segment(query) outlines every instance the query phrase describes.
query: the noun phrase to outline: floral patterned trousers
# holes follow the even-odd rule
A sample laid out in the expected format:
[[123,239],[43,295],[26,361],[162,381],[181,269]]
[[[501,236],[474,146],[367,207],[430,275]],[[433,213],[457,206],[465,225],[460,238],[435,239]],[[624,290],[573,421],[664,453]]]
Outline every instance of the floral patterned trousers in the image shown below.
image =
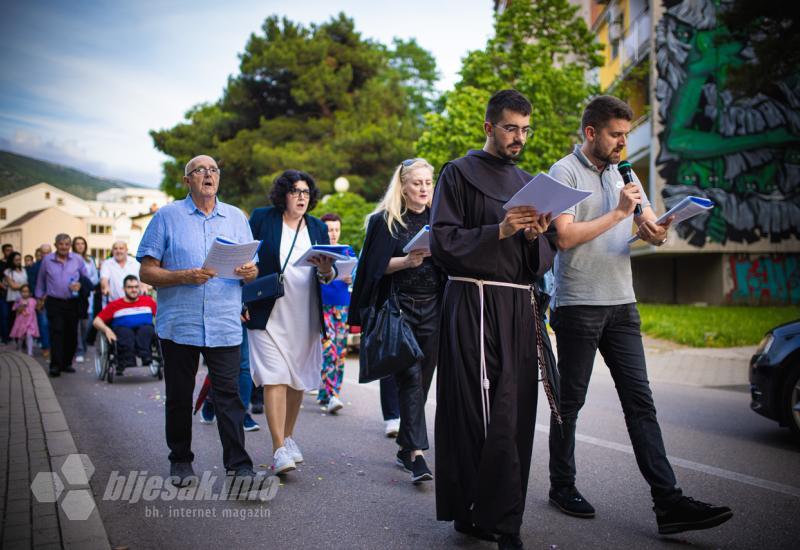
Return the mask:
[[321,371],[321,384],[318,396],[319,401],[325,403],[333,396],[338,398],[340,393],[347,350],[348,327],[347,322],[349,306],[341,306],[323,305],[323,313],[325,328],[325,335],[322,339],[323,363]]

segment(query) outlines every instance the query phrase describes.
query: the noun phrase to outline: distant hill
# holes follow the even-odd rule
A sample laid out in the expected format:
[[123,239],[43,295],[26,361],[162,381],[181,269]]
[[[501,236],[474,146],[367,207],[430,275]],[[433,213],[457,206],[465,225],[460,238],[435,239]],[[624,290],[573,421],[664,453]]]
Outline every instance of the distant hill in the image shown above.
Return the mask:
[[84,199],[93,200],[97,193],[113,187],[145,187],[141,185],[123,181],[96,177],[76,169],[0,150],[0,197],[41,182],[45,182]]

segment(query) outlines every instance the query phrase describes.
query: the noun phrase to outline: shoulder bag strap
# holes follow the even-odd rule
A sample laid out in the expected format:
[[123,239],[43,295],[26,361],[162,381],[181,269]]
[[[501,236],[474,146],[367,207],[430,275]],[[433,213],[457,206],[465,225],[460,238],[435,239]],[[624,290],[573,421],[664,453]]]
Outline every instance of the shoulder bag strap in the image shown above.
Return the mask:
[[279,278],[282,282],[283,278],[283,274],[290,260],[292,251],[294,247],[300,230],[304,219],[302,216],[299,222],[291,245],[285,261],[279,273]]

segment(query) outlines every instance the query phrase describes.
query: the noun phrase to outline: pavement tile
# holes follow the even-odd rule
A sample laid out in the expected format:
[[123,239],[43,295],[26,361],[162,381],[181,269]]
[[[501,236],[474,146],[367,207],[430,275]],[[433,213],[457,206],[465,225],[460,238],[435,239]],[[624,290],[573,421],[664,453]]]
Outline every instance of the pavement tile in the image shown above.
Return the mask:
[[3,546],[4,550],[29,550],[31,546],[31,540],[30,535],[28,538],[11,541],[4,538],[3,542]]
[[44,529],[38,529],[33,531],[33,542],[34,546],[49,544],[60,544],[61,540],[61,536],[58,527],[52,527]]
[[69,428],[62,412],[56,413],[42,413],[41,416],[43,426],[45,432],[60,431],[67,431]]
[[78,453],[70,431],[59,431],[57,432],[46,432],[46,438],[47,446],[51,456],[59,456]]
[[4,538],[7,533],[10,532],[12,527],[17,526],[26,526],[26,528],[30,528],[30,512],[26,510],[27,511],[21,512],[11,513],[7,513],[4,520],[5,529]]

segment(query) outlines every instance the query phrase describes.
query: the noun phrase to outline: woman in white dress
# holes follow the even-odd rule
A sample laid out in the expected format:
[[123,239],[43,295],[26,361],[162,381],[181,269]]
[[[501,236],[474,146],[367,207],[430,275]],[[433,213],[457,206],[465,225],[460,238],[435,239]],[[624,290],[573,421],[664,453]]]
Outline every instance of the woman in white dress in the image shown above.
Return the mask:
[[316,205],[319,192],[312,177],[304,172],[287,170],[275,180],[270,196],[273,206],[256,209],[249,220],[254,238],[263,241],[259,253],[259,277],[282,272],[284,292],[282,297],[248,304],[247,321],[251,373],[256,386],[263,385],[265,413],[273,445],[273,470],[277,475],[296,469],[296,464],[303,461],[303,456],[293,437],[295,425],[305,390],[318,389],[322,362],[321,337],[323,326],[319,283],[328,284],[336,277],[331,260],[319,255],[312,260],[316,267],[294,266],[295,262],[314,244],[330,244],[326,223],[306,213]]

